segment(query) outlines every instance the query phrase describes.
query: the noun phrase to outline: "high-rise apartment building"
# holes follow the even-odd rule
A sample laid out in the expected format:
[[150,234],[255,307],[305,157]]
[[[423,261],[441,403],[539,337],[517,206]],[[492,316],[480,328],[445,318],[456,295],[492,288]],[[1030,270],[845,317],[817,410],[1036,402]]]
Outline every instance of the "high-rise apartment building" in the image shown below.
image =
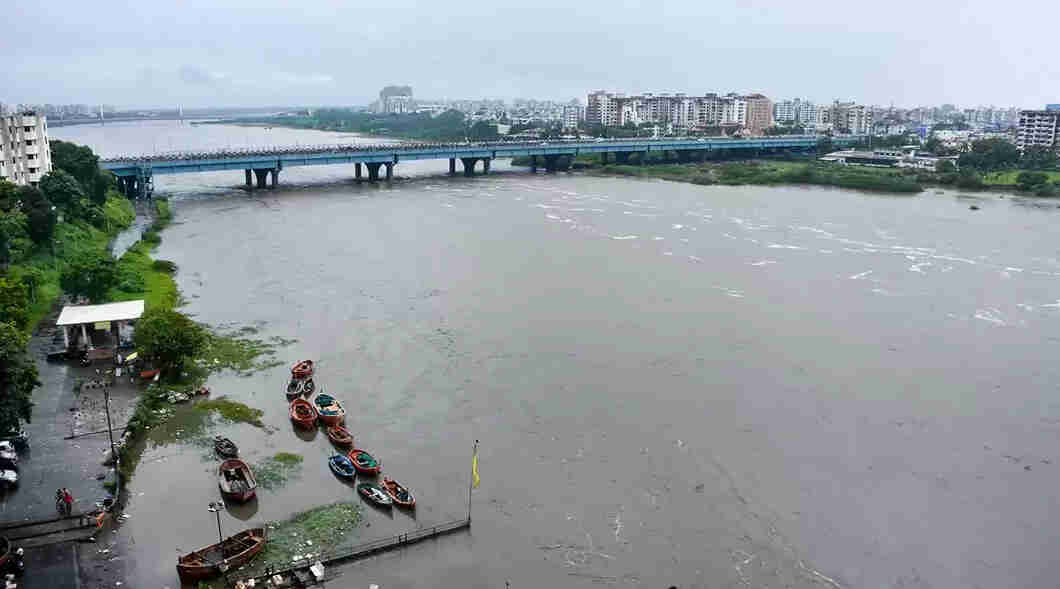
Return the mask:
[[0,116],[0,180],[6,180],[18,185],[36,185],[44,175],[48,174],[52,169],[46,117],[33,111],[24,111],[19,113]]
[[773,104],[768,98],[760,94],[745,95],[729,94],[721,97],[713,93],[700,96],[689,96],[681,93],[671,94],[655,94],[649,93],[633,96],[598,91],[588,94],[588,106],[586,110],[586,121],[591,124],[610,126],[653,124],[671,125],[675,128],[687,131],[722,126],[746,128],[751,134],[759,134],[773,124]]
[[867,134],[871,132],[873,121],[873,112],[871,108],[863,105],[859,105],[852,102],[844,103],[836,100],[830,109],[830,121],[837,132],[851,134]]
[[773,106],[772,101],[763,95],[755,93],[743,98],[746,104],[745,127],[748,132],[753,135],[761,135],[765,130],[773,125]]
[[619,126],[619,115],[620,101],[622,95],[609,93],[601,90],[589,94],[587,98],[586,117],[586,122],[590,124],[596,124],[605,126]]
[[1060,109],[1056,110],[1020,110],[1019,115],[1019,121],[1017,135],[1017,145],[1020,150],[1035,146],[1057,149],[1060,145]]
[[577,129],[581,121],[584,120],[585,114],[585,108],[576,104],[571,104],[563,107],[563,129]]

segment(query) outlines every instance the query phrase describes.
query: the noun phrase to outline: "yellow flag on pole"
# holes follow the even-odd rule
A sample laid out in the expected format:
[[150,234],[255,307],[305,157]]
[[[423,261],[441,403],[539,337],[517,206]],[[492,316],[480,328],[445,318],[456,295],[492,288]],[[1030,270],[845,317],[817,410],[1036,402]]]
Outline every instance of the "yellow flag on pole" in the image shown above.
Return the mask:
[[480,478],[478,470],[478,464],[477,449],[473,456],[472,473],[472,488],[478,488],[480,483]]

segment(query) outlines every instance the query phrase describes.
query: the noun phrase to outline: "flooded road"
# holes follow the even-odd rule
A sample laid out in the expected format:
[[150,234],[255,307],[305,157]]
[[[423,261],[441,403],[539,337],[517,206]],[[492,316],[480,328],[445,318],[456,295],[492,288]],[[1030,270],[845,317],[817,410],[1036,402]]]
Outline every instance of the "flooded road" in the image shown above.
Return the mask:
[[[1047,585],[1058,575],[1055,494],[1060,478],[1060,403],[1056,399],[1060,284],[1055,203],[983,196],[973,202],[953,192],[897,197],[813,188],[707,187],[665,182],[517,172],[467,179],[438,177],[443,161],[399,166],[412,180],[387,186],[353,185],[344,166],[304,169],[279,191],[233,192],[241,173],[166,178],[177,216],[156,256],[177,262],[187,312],[210,325],[259,328],[259,336],[298,339],[278,353],[286,363],[304,357],[319,359],[318,382],[346,404],[356,445],[376,452],[390,473],[418,492],[417,516],[366,510],[357,541],[378,538],[464,516],[472,443],[479,438],[482,485],[473,495],[473,531],[349,567],[332,587],[474,586],[639,587],[1031,587]],[[129,586],[176,586],[175,554],[213,541],[217,531],[205,505],[218,497],[204,436],[230,435],[252,463],[283,450],[305,457],[298,475],[221,519],[227,532],[355,495],[327,471],[327,437],[304,440],[292,431],[282,390],[287,368],[279,367],[246,378],[224,374],[209,381],[213,390],[264,410],[269,430],[212,423],[175,423],[157,435],[131,486],[130,518],[122,527],[136,545]],[[92,145],[91,129],[53,129],[59,138],[69,131]]]

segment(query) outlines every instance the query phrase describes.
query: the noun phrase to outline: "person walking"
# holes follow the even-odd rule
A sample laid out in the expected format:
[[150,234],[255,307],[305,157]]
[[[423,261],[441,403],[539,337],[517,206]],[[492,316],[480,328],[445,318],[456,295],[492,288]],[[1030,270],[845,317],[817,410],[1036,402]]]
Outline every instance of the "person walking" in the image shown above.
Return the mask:
[[72,495],[68,489],[64,488],[63,491],[65,496],[63,497],[66,508],[66,514],[71,516],[72,512],[72,506],[74,499]]

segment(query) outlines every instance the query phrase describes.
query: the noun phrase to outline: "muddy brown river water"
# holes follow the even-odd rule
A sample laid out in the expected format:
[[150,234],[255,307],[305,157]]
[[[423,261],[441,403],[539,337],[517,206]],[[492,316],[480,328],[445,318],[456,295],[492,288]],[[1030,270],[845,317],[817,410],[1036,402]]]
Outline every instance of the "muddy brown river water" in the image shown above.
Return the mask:
[[[187,312],[212,325],[257,327],[260,335],[298,339],[278,352],[283,361],[318,358],[319,381],[346,404],[357,445],[376,451],[387,470],[418,492],[416,517],[369,510],[355,540],[369,540],[463,516],[472,444],[479,438],[482,484],[474,493],[472,531],[346,568],[333,586],[544,587],[1049,587],[1059,575],[1056,488],[1060,482],[1058,377],[1060,270],[1056,202],[930,191],[911,198],[799,187],[707,187],[657,181],[505,171],[472,179],[443,177],[444,161],[399,165],[404,180],[389,186],[354,185],[342,166],[285,170],[280,191],[241,192],[239,172],[159,178],[159,189],[172,197],[177,221],[165,232],[157,257],[176,261]],[[189,436],[230,435],[253,461],[284,450],[306,458],[300,476],[221,519],[228,531],[356,495],[328,472],[326,436],[306,440],[292,432],[282,391],[286,366],[249,376],[221,375],[210,379],[212,389],[265,411],[269,432],[244,425],[178,424],[150,446],[132,485],[130,517],[121,530],[135,543],[130,586],[176,586],[175,554],[217,538],[207,503],[218,498],[210,459]],[[111,153],[134,151],[151,141],[183,146],[337,140],[316,132],[153,123],[53,129],[53,134]]]

